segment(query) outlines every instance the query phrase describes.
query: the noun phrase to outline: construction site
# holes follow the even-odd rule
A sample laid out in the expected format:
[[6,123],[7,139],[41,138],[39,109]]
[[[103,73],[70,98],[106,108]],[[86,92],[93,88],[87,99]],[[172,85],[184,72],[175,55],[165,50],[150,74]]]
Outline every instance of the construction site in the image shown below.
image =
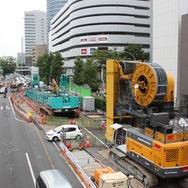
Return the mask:
[[[66,76],[62,77],[62,81],[58,87],[62,89],[60,94],[57,88],[55,95],[34,91],[27,91],[28,96],[23,89],[11,95],[11,100],[17,113],[28,122],[34,122],[37,127],[45,132],[55,128],[60,125],[75,124],[80,127],[84,135],[82,139],[68,140],[64,143],[60,140],[58,143],[59,150],[64,157],[87,187],[96,187],[105,188],[116,187],[120,188],[129,187],[187,187],[187,168],[188,162],[186,157],[187,145],[187,136],[186,118],[178,116],[174,108],[174,98],[173,93],[174,85],[172,76],[166,73],[160,65],[156,64],[154,65],[137,62],[123,62],[110,59],[107,63],[107,83],[111,83],[106,89],[107,96],[106,97],[108,107],[106,113],[94,111],[90,112],[86,111],[80,111],[77,100],[74,96],[68,97],[67,93],[61,92],[67,89],[67,85],[68,81]],[[63,111],[65,106],[73,109],[74,113],[80,116],[72,118],[68,117],[56,116],[62,107]],[[51,103],[52,100],[58,101],[61,96],[64,100],[60,108],[58,102]],[[49,110],[49,105],[51,111],[56,114],[46,114]],[[73,105],[72,101],[78,105]],[[68,101],[72,105],[67,105]]]

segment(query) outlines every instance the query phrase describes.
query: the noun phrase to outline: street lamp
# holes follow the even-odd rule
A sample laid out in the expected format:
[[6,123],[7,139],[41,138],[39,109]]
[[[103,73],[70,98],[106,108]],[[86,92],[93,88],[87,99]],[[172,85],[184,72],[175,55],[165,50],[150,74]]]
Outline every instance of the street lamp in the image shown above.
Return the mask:
[[136,60],[135,56],[131,53],[126,51],[125,51],[124,52],[132,56],[134,60],[135,62]]
[[104,89],[105,82],[104,79],[104,71],[105,65],[100,62],[101,61],[95,60],[94,59],[94,63],[95,63],[99,64],[97,65],[100,66],[100,76],[102,83],[102,89]]

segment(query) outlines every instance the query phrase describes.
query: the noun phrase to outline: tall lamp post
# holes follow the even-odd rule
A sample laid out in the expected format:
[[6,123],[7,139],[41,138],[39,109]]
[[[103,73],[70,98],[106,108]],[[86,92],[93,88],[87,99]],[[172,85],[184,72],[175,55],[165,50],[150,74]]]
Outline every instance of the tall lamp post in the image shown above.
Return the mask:
[[136,60],[135,56],[131,53],[126,51],[125,51],[124,52],[132,56],[134,60],[135,62]]
[[101,61],[96,60],[93,62],[97,63],[100,67],[100,76],[102,83],[102,89],[104,89],[105,82],[104,81],[104,71],[105,65],[103,64],[99,62]]

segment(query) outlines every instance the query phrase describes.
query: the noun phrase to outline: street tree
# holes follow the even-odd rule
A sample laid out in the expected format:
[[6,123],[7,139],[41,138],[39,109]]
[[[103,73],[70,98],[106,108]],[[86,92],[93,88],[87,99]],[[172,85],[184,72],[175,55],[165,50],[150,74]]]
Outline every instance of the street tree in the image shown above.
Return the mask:
[[63,67],[62,67],[64,64],[63,59],[60,53],[61,52],[56,52],[54,55],[54,57],[52,61],[52,63],[50,69],[50,76],[51,80],[54,79],[56,80],[57,84],[59,84],[60,77],[63,72]]
[[116,49],[110,50],[101,50],[97,49],[96,51],[95,49],[93,56],[92,54],[93,61],[97,64],[99,73],[101,74],[101,78],[105,83],[106,78],[105,80],[106,76],[105,76],[106,74],[106,63],[107,59],[114,59],[119,60],[120,58],[120,51],[119,53]]
[[116,49],[110,50],[102,50],[99,49],[95,50],[92,56],[92,58],[93,58],[95,62],[97,62],[99,65],[100,67],[102,64],[106,64],[106,60],[109,59],[118,59],[116,60],[120,59],[119,53]]
[[8,56],[2,56],[4,57],[0,57],[0,66],[3,71],[3,72],[4,78],[6,74],[9,74],[14,72],[16,68],[16,59],[14,57]]
[[147,61],[149,61],[150,55],[149,57],[149,53],[144,51],[143,49],[143,45],[139,44],[127,44],[122,52],[120,52],[120,56],[122,60],[141,60],[142,62]]
[[38,57],[37,61],[36,66],[39,67],[39,74],[40,80],[44,82],[44,83],[48,85],[49,84],[50,76],[50,69],[49,71],[51,64],[51,59],[53,59],[53,54],[50,54],[47,53],[43,54],[44,55]]
[[91,59],[87,59],[84,65],[83,74],[83,78],[84,78],[83,82],[90,87],[92,91],[94,91],[98,90],[98,89],[100,85],[101,80],[98,77],[98,67],[96,63],[92,61],[94,60]]
[[50,52],[48,55],[47,62],[45,69],[46,71],[45,76],[47,81],[47,85],[49,85],[51,82],[51,69],[52,61],[53,61],[55,57],[54,53]]
[[83,85],[84,83],[83,71],[84,67],[84,62],[79,55],[75,60],[74,62],[73,73],[74,73],[73,78],[73,82],[78,85]]

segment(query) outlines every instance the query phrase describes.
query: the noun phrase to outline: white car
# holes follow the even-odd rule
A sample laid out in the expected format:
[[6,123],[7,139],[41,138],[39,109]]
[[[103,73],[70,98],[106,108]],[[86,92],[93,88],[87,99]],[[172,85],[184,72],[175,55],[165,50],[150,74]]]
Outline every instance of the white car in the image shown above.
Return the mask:
[[4,94],[5,90],[5,87],[1,87],[0,89],[0,93],[3,94]]
[[63,127],[64,127],[64,130],[66,134],[66,139],[81,139],[83,137],[82,130],[76,125],[72,125],[73,124],[69,125],[63,125],[59,126],[54,129],[47,132],[46,133],[46,138],[47,140],[56,142],[56,141],[60,140],[60,134]]

